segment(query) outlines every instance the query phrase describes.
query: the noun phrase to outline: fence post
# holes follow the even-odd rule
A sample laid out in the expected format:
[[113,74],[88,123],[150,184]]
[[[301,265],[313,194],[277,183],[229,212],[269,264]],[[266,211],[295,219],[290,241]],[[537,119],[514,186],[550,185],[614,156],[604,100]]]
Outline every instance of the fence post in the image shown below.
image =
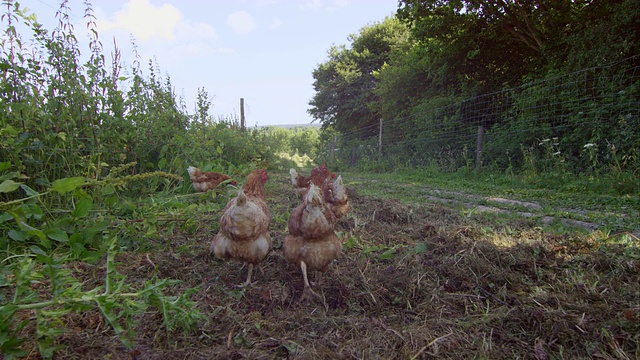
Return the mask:
[[244,104],[244,98],[240,98],[240,122],[241,130],[244,131],[245,129],[245,123]]
[[379,133],[378,152],[378,161],[381,161],[382,157],[382,142],[383,124],[383,120],[384,119],[380,118],[379,123]]
[[476,170],[480,169],[482,165],[483,140],[484,134],[484,128],[481,124],[478,128],[477,142],[476,155]]
[[337,141],[337,136],[334,136],[333,141],[332,140],[329,144],[329,155],[330,163],[335,163],[335,149]]

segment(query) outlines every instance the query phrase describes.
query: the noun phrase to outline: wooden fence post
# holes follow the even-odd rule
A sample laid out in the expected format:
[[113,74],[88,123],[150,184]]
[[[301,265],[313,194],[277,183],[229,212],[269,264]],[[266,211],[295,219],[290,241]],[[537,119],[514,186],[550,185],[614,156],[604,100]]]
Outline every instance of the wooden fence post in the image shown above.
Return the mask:
[[241,130],[244,131],[245,129],[245,122],[244,103],[244,98],[240,98],[240,122]]
[[483,140],[484,136],[484,128],[481,124],[478,128],[477,142],[476,157],[476,170],[480,169],[482,165]]
[[383,124],[383,120],[384,119],[380,118],[379,123],[379,133],[378,152],[378,161],[381,161],[382,159],[382,142]]
[[337,136],[334,136],[333,141],[329,143],[329,155],[330,163],[335,163],[335,151],[337,140]]

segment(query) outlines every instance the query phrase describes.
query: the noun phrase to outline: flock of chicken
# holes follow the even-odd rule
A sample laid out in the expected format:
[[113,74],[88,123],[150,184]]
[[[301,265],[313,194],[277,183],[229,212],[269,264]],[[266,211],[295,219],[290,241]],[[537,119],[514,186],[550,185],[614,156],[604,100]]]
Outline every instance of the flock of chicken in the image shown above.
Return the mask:
[[[332,172],[324,165],[312,169],[308,177],[300,175],[294,169],[290,169],[291,181],[295,191],[303,198],[301,204],[291,211],[288,223],[288,232],[283,241],[283,254],[286,261],[300,266],[304,282],[303,299],[311,296],[320,297],[311,288],[306,271],[325,271],[330,263],[339,256],[342,250],[342,244],[334,230],[337,220],[346,214],[350,207],[347,193],[341,177]],[[248,264],[248,274],[243,286],[251,285],[251,277],[254,266],[260,263],[271,252],[272,242],[269,231],[270,213],[266,200],[264,185],[268,179],[267,171],[259,169],[249,174],[237,195],[228,202],[221,216],[219,231],[212,240],[210,250],[219,258],[225,260],[234,259]],[[189,166],[188,171],[195,190],[203,192],[216,187],[222,182],[232,180],[226,175],[210,172],[203,172],[196,168]]]

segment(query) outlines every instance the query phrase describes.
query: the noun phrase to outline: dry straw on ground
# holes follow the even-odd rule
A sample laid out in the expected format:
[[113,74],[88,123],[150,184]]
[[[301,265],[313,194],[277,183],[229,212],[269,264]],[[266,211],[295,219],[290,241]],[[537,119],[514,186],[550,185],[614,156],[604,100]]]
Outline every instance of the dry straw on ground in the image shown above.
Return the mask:
[[[123,253],[118,256],[118,269],[132,281],[144,281],[154,275],[182,280],[182,288],[199,288],[193,299],[207,318],[197,329],[173,332],[168,340],[159,316],[150,313],[139,317],[133,349],[125,349],[96,311],[67,317],[67,331],[60,341],[65,346],[55,358],[130,359],[456,359],[476,358],[505,359],[601,358],[606,359],[640,359],[640,262],[637,238],[633,246],[606,246],[603,233],[557,235],[547,232],[524,220],[494,225],[485,218],[464,217],[454,210],[438,205],[409,206],[399,202],[358,196],[357,189],[349,188],[353,209],[336,227],[345,244],[344,252],[314,288],[325,298],[317,302],[299,302],[303,287],[299,268],[285,262],[279,250],[286,228],[286,213],[299,202],[284,178],[270,181],[267,190],[273,218],[271,228],[275,249],[255,273],[256,285],[242,290],[235,287],[247,273],[240,263],[215,260],[207,253],[207,242],[214,233],[218,214],[205,214],[196,234],[175,230],[151,253]],[[100,267],[84,273],[88,281],[101,279]]]

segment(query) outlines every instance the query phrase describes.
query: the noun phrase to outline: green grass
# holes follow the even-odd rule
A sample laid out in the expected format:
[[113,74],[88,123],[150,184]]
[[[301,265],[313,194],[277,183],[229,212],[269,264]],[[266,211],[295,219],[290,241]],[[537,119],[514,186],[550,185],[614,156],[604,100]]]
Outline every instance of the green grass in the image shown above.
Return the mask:
[[[514,212],[522,212],[533,213],[537,216],[546,216],[593,223],[612,231],[635,231],[640,229],[640,204],[637,186],[632,193],[620,194],[613,180],[606,177],[596,178],[583,176],[563,179],[530,178],[483,172],[468,172],[444,173],[426,170],[404,170],[393,173],[374,174],[370,173],[350,173],[342,176],[348,177],[355,188],[364,195],[386,198],[394,198],[407,203],[418,203],[426,201],[440,201],[447,204],[463,204],[463,207],[484,205]],[[496,201],[492,198],[499,198],[537,204],[537,208],[517,203]]]

